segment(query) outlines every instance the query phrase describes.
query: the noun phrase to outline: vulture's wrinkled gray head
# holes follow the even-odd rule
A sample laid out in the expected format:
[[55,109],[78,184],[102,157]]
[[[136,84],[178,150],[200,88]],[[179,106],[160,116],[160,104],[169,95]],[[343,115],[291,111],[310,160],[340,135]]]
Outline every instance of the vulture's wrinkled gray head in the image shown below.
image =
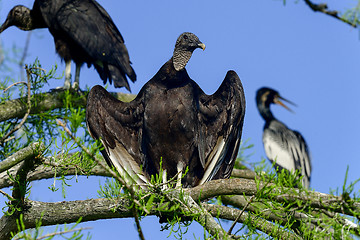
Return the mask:
[[188,32],[183,32],[178,38],[176,42],[174,51],[173,56],[173,62],[175,70],[178,71],[184,69],[187,63],[191,57],[193,51],[197,48],[201,48],[205,51],[205,44],[203,44],[195,34]]
[[7,18],[0,28],[0,33],[4,31],[6,29],[11,26],[15,26],[21,29],[22,30],[29,30],[33,29],[32,26],[32,20],[30,14],[30,9],[26,7],[21,5],[18,5],[13,8],[12,8],[8,14]]

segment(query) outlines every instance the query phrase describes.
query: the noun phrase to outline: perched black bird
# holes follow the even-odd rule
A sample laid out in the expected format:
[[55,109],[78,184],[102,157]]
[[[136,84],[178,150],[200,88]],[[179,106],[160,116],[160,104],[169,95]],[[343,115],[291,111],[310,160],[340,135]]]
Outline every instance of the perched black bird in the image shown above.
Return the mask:
[[76,63],[76,68],[75,81],[73,87],[77,88],[79,84],[79,80],[80,68],[83,63],[87,63],[88,67],[94,65],[105,85],[108,79],[110,84],[114,81],[114,87],[125,87],[130,90],[126,75],[134,82],[136,79],[136,75],[130,64],[129,55],[122,36],[105,9],[94,0],[35,0],[34,4],[32,9],[19,5],[14,7],[9,13],[6,20],[0,28],[0,33],[11,26],[15,26],[25,31],[40,28],[48,28],[54,38],[56,50],[59,55],[66,63],[64,88],[70,88],[70,79],[71,59]]
[[192,187],[214,179],[229,178],[238,152],[241,136],[245,110],[245,101],[243,87],[237,74],[233,71],[229,71],[219,89],[212,95],[206,95],[194,81],[190,79],[185,67],[196,47],[206,49],[195,34],[187,32],[180,35],[176,42],[173,57],[163,65],[151,80],[147,82],[133,101],[129,103],[122,102],[114,98],[103,88],[99,86],[93,87],[89,94],[87,104],[87,122],[89,131],[95,139],[100,139],[105,149],[102,153],[108,163],[115,166],[122,175],[130,175],[139,183],[148,182],[151,175],[159,173],[161,160],[164,173],[163,178],[164,182],[179,173],[178,180],[188,167],[187,173],[181,182],[184,187]]
[[299,132],[291,130],[284,124],[275,118],[270,110],[270,104],[278,104],[291,111],[281,100],[283,100],[294,105],[293,103],[281,97],[277,91],[269,88],[262,88],[257,91],[256,100],[258,109],[265,122],[263,134],[263,142],[266,154],[268,158],[271,162],[275,162],[275,167],[279,170],[285,169],[293,173],[298,169],[303,177],[302,182],[304,187],[309,188],[311,173],[311,162],[308,147],[303,137]]

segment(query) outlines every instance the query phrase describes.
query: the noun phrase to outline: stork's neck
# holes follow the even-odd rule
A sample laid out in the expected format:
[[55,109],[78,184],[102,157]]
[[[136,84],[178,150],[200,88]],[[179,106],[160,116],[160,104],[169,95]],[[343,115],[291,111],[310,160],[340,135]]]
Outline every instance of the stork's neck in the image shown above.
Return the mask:
[[270,109],[270,106],[269,105],[265,105],[261,103],[257,103],[258,111],[259,109],[260,114],[265,121],[268,122],[272,120],[275,120],[276,119],[273,115]]
[[183,50],[175,48],[173,55],[173,65],[176,71],[179,71],[184,69],[190,59],[192,55],[192,52],[187,50]]

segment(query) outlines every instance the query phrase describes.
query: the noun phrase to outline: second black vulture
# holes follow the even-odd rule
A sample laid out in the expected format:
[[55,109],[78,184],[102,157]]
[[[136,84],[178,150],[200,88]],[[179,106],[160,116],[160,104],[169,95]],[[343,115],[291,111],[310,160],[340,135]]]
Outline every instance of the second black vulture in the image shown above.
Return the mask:
[[77,88],[79,84],[80,67],[86,62],[89,68],[93,64],[105,84],[109,79],[110,85],[113,81],[115,87],[126,87],[130,92],[130,88],[126,76],[128,76],[133,82],[136,81],[136,75],[132,67],[124,40],[118,29],[105,9],[94,0],[35,0],[32,10],[24,6],[20,5],[14,7],[9,13],[6,20],[0,28],[0,33],[11,26],[15,26],[22,30],[31,30],[39,28],[48,28],[54,39],[56,50],[59,55],[66,63],[64,88],[70,88],[71,60],[76,63],[76,72],[73,87]]
[[[184,187],[191,187],[202,184],[213,179],[229,178],[231,174],[237,155],[240,143],[245,110],[245,99],[242,84],[237,74],[233,71],[228,71],[224,80],[218,90],[212,95],[206,95],[200,88],[189,76],[185,68],[195,48],[205,48],[196,35],[186,32],[178,36],[172,58],[164,64],[151,80],[146,83],[132,102],[126,103],[113,98],[102,86],[96,86],[92,88],[88,96],[86,112],[88,129],[91,135],[96,139],[100,139],[104,147],[102,154],[109,164],[115,166],[118,172],[123,176],[130,176],[139,184],[149,181],[151,175],[158,174],[161,166],[164,171],[163,182],[179,173],[177,185],[181,182]],[[188,169],[187,175],[180,177]]]
[[289,110],[290,110],[281,100],[294,104],[280,96],[278,92],[272,89],[263,87],[258,90],[256,96],[257,107],[261,115],[265,121],[265,124],[263,134],[263,142],[266,154],[269,160],[274,163],[278,171],[284,169],[292,173],[299,169],[300,175],[303,176],[302,181],[302,185],[308,189],[310,185],[311,169],[311,161],[308,147],[302,135],[298,132],[290,129],[284,124],[275,118],[270,110],[270,104],[277,104]]

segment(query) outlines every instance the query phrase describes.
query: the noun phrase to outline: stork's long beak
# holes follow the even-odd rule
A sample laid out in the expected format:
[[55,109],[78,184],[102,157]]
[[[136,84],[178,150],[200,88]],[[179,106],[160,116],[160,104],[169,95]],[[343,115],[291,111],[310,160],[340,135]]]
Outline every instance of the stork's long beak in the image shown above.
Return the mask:
[[203,49],[204,51],[206,47],[205,45],[206,44],[200,43],[199,42],[198,47]]
[[280,96],[278,96],[274,98],[274,103],[279,105],[283,107],[289,111],[291,112],[295,112],[287,106],[281,101],[280,100],[280,99],[294,106],[298,106],[296,104]]

